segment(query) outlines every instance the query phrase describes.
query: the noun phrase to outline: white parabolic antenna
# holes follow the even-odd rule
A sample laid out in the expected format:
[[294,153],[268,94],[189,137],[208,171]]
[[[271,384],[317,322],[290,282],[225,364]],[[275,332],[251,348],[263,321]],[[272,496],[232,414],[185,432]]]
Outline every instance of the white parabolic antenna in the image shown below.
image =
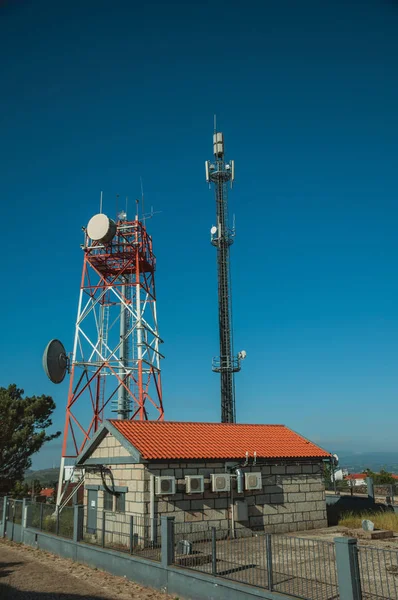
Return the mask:
[[104,214],[100,213],[93,216],[90,220],[87,226],[87,233],[91,240],[106,243],[110,243],[115,235],[116,233],[116,223],[111,219]]
[[210,231],[213,236],[217,231],[217,227],[215,226],[213,226]]
[[53,339],[48,344],[43,355],[43,367],[47,376],[52,382],[57,384],[62,382],[66,374],[68,366],[68,358],[64,346],[59,340]]

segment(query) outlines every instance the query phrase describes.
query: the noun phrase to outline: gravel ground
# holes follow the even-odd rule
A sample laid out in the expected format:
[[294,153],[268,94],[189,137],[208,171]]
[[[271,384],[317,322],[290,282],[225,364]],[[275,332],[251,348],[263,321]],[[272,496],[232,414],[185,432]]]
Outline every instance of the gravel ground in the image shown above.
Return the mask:
[[46,552],[6,541],[0,539],[0,600],[133,600],[174,600],[174,597],[138,585],[123,578],[116,577],[95,569],[90,568],[70,560],[63,559]]

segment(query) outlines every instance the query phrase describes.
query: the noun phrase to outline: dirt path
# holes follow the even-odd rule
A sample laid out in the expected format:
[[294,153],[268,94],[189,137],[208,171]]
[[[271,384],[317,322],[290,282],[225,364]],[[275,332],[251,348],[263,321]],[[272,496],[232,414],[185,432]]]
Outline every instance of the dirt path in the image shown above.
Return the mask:
[[69,560],[63,559],[46,552],[0,540],[0,600],[121,600],[173,600],[173,597],[138,585],[121,578],[113,576],[101,571],[87,567]]

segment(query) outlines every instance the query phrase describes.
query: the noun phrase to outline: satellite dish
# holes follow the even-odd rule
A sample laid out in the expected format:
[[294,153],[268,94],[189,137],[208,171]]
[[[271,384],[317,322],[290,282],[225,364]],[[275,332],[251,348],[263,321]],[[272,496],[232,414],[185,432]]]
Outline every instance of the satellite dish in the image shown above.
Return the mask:
[[238,353],[238,357],[240,360],[244,360],[246,358],[247,354],[248,353],[244,350],[243,350]]
[[58,384],[62,382],[68,369],[68,358],[63,344],[58,339],[53,339],[48,344],[43,355],[43,368],[48,378],[54,383]]
[[337,466],[339,462],[339,458],[337,454],[335,454],[332,456],[334,465]]
[[210,231],[212,235],[216,234],[217,232],[217,227],[215,226],[213,226]]
[[100,213],[93,216],[90,220],[87,226],[87,233],[91,240],[106,243],[110,243],[114,237],[116,233],[116,223],[112,220],[102,213]]

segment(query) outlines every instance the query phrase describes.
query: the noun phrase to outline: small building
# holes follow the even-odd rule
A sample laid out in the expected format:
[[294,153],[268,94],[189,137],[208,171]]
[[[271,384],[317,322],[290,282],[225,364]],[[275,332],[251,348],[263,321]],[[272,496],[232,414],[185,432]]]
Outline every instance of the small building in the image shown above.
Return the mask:
[[104,423],[78,458],[77,466],[85,469],[85,490],[84,495],[86,531],[95,535],[101,528],[103,510],[113,514],[115,528],[123,534],[123,526],[129,527],[126,514],[135,515],[134,519],[155,519],[163,515],[174,516],[176,523],[204,524],[224,529],[246,528],[270,532],[287,532],[327,526],[323,462],[330,459],[330,454],[283,425],[252,425],[238,424],[109,420]]
[[47,501],[48,502],[54,499],[55,488],[44,488],[40,491],[39,495],[40,497],[46,499],[43,501]]
[[366,485],[366,478],[369,476],[365,473],[361,473],[357,474],[349,474],[343,478],[347,481],[351,487],[355,487],[364,486]]

